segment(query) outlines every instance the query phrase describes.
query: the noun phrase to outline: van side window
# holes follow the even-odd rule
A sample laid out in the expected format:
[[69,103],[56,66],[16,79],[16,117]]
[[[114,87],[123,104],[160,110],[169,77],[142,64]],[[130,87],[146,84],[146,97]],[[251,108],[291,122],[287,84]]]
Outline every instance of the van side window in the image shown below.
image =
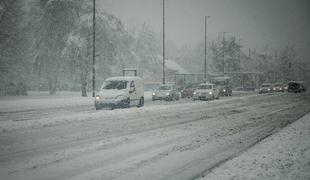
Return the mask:
[[134,81],[131,81],[130,84],[130,89],[133,89],[131,90],[135,91],[135,86]]
[[131,81],[130,86],[131,87],[135,87],[134,81]]

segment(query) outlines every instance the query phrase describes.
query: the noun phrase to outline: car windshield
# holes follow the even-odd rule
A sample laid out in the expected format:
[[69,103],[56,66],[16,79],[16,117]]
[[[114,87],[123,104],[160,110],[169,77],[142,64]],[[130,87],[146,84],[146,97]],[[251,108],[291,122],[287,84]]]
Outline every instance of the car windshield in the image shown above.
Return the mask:
[[225,86],[226,84],[226,82],[224,81],[215,81],[215,84],[218,86]]
[[127,85],[128,81],[120,81],[114,80],[116,81],[107,81],[103,88],[104,89],[119,89],[117,90],[126,89],[127,87]]
[[262,87],[271,87],[271,85],[267,84],[263,84]]
[[159,90],[171,90],[172,88],[172,86],[161,86],[160,85]]
[[210,85],[200,85],[199,84],[198,89],[212,89],[212,86]]
[[275,84],[275,86],[284,86],[281,84]]

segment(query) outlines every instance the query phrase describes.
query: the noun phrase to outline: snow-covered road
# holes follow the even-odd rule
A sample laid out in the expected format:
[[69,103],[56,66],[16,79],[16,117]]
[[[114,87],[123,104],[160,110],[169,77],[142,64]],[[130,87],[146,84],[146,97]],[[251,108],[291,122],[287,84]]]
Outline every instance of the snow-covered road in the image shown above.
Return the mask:
[[233,157],[237,156],[263,139],[276,132],[283,127],[293,122],[310,111],[309,94],[277,93],[279,94],[251,94],[228,97],[213,101],[193,101],[187,99],[176,102],[153,102],[146,98],[146,106],[142,108],[137,108],[95,111],[92,98],[79,98],[73,97],[59,98],[13,99],[5,99],[0,102],[0,172],[2,179],[109,179],[194,179],[206,174],[211,170]]

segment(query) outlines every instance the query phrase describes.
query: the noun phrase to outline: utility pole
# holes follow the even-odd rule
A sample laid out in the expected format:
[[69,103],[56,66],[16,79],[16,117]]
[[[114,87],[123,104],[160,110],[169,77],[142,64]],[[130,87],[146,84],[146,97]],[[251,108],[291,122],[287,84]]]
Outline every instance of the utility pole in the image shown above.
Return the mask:
[[95,97],[95,9],[96,11],[95,4],[95,0],[93,0],[93,61],[92,76],[93,74],[92,81],[92,97]]
[[207,19],[211,16],[205,16],[205,42],[204,57],[204,81],[206,82],[207,77],[206,72],[206,68],[207,64],[206,66],[207,62],[206,59],[207,45]]
[[165,84],[165,0],[163,0],[163,84]]
[[238,59],[239,57],[238,61],[239,59],[238,65],[239,67],[238,68],[240,74],[241,70],[241,38],[239,38],[239,43],[238,41],[239,48]]
[[222,41],[223,45],[223,63],[222,61],[223,65],[223,77],[225,73],[225,34],[228,32],[223,32],[223,43]]

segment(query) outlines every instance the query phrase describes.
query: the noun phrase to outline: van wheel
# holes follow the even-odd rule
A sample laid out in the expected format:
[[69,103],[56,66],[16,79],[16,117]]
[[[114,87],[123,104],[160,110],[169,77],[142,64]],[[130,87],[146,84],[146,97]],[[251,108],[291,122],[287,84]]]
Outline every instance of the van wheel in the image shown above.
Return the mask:
[[129,108],[130,106],[130,99],[128,97],[127,101],[127,105],[126,103],[125,108]]
[[139,108],[144,106],[144,98],[142,96],[139,101],[139,103],[137,107]]

